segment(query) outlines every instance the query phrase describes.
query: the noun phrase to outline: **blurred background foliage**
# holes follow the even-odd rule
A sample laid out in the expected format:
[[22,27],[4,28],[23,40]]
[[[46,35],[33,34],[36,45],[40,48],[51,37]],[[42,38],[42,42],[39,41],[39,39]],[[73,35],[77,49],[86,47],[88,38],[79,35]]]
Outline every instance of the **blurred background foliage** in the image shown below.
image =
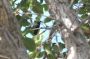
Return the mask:
[[[53,25],[55,24],[53,20],[53,18],[52,20],[49,16],[48,8],[47,5],[44,0],[10,0],[11,6],[14,12],[13,12],[15,15],[19,23],[21,28],[21,32],[23,37],[23,39],[22,39],[24,43],[26,48],[27,48],[28,55],[30,56],[30,59],[41,59],[39,58],[44,59],[46,56],[49,59],[56,59],[58,57],[65,57],[66,53],[67,52],[63,50],[65,50],[65,44],[60,41],[61,42],[57,41],[61,39],[62,40],[61,38],[56,38],[58,37],[55,33],[54,38],[55,36],[54,41],[55,41],[57,42],[48,41],[49,33],[50,35],[50,30],[51,30],[53,26],[49,24],[53,24]],[[71,9],[75,10],[77,14],[77,15],[80,19],[81,20],[86,19],[89,15],[90,17],[90,0],[74,0],[74,1],[71,6]],[[88,22],[84,23],[81,27],[85,34],[87,38],[90,38],[90,19]],[[48,34],[43,34],[48,30],[49,30]],[[47,36],[47,38],[44,37]]]

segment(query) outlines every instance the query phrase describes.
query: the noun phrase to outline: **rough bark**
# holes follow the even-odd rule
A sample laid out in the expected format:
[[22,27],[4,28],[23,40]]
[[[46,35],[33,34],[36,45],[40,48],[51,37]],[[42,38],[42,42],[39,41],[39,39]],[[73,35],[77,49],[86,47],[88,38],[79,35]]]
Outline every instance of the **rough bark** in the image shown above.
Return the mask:
[[90,59],[90,48],[87,42],[86,41],[82,30],[78,27],[80,24],[78,20],[78,18],[76,14],[73,10],[70,9],[70,0],[45,0],[49,8],[49,12],[50,12],[52,18],[61,22],[63,22],[63,27],[59,27],[59,29],[63,29],[61,30],[62,38],[64,39],[66,47],[68,50],[68,54],[67,59]]
[[14,15],[13,14],[8,1],[10,0],[0,0],[0,59],[28,59],[28,55],[27,55],[25,47],[23,45],[21,39],[22,39],[19,29],[20,31],[20,28],[16,19]]

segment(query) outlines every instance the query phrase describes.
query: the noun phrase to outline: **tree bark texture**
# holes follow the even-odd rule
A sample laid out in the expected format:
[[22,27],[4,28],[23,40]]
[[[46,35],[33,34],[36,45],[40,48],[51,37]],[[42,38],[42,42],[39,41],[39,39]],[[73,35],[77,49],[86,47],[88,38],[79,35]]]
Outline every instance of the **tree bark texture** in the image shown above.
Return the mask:
[[63,40],[64,39],[66,47],[68,50],[68,54],[67,59],[90,59],[90,48],[87,42],[86,43],[86,38],[84,36],[83,31],[77,26],[80,26],[80,24],[78,20],[78,18],[76,14],[73,10],[70,9],[70,1],[72,0],[45,0],[48,6],[49,10],[50,13],[52,18],[59,21],[63,23],[63,25],[64,26],[60,27],[59,28],[61,32]]
[[22,39],[19,29],[20,31],[20,28],[16,19],[12,12],[12,11],[9,4],[9,0],[0,0],[0,59],[28,59],[28,55],[27,55],[25,47],[23,45],[21,39]]

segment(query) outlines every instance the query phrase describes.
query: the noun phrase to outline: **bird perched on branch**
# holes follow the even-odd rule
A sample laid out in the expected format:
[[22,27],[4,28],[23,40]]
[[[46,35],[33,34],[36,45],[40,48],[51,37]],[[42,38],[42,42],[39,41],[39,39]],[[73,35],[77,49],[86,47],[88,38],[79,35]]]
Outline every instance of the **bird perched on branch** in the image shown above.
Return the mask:
[[34,35],[37,35],[40,29],[39,29],[41,22],[42,21],[35,21],[35,25],[33,26],[34,30]]

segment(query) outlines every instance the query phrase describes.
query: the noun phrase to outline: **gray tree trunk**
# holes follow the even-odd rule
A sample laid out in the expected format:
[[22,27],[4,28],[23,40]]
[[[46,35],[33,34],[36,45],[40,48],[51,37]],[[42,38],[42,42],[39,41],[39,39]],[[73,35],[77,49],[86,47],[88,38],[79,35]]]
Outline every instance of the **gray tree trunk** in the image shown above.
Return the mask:
[[20,31],[20,28],[16,19],[13,14],[8,1],[10,0],[0,0],[0,59],[28,59],[28,55],[27,55],[25,47],[23,45],[21,39],[22,39],[19,29]]
[[46,0],[46,2],[49,8],[49,12],[50,12],[52,18],[56,20],[58,20],[58,22],[63,22],[63,26],[59,27],[59,28],[61,32],[63,40],[64,39],[66,47],[68,50],[68,52],[67,59],[90,59],[90,48],[84,36],[83,31],[79,28],[80,24],[78,20],[78,18],[75,12],[69,8],[70,6],[70,1],[72,0]]

